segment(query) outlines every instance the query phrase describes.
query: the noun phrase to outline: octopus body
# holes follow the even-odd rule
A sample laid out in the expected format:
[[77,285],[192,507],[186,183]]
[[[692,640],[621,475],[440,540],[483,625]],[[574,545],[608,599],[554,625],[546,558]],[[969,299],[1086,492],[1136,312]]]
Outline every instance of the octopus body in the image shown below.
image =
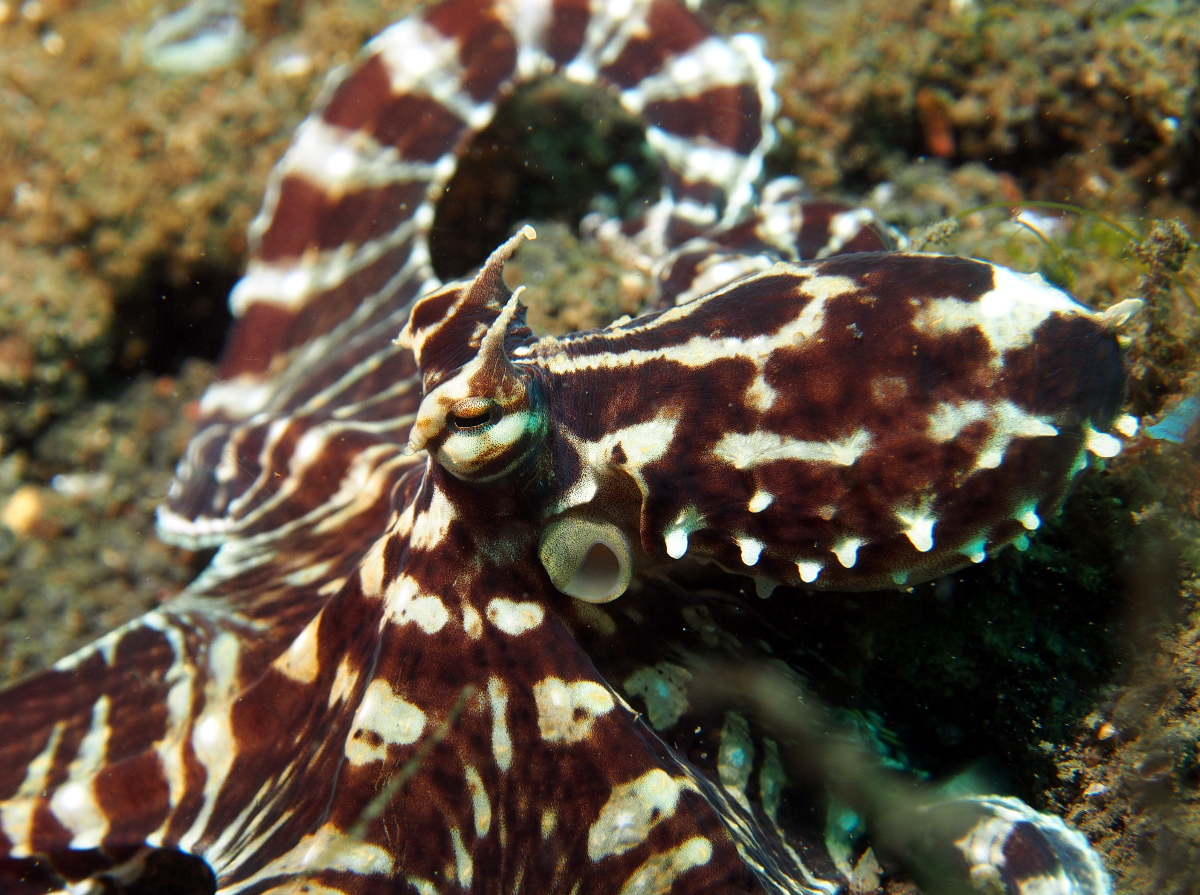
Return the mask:
[[[803,589],[862,590],[908,586],[986,558],[1053,514],[1090,454],[1111,455],[1125,377],[1110,315],[1094,313],[1039,279],[961,257],[889,253],[864,212],[805,199],[792,179],[760,185],[762,159],[773,138],[772,70],[754,37],[715,37],[674,0],[447,0],[382,32],[329,88],[271,177],[248,271],[230,296],[237,323],[158,524],[169,541],[219,548],[207,570],[174,600],[0,695],[0,888],[7,892],[438,893],[837,893],[848,872],[794,813],[782,809],[790,784],[778,744],[733,710],[708,719],[685,692],[696,623],[722,610],[668,582],[677,563],[701,561],[750,578],[773,600],[805,600]],[[556,338],[535,338],[501,271],[528,227],[495,251],[474,277],[442,285],[432,276],[427,234],[458,151],[516,84],[553,73],[610,90],[643,121],[662,166],[663,197],[636,222],[599,228],[657,272],[658,309],[603,329]],[[947,845],[961,879],[1015,893],[1103,893],[1109,885],[1099,860],[1078,833],[1010,798],[959,799],[970,817]],[[707,653],[738,661],[765,658],[779,632],[763,626],[706,639]]]

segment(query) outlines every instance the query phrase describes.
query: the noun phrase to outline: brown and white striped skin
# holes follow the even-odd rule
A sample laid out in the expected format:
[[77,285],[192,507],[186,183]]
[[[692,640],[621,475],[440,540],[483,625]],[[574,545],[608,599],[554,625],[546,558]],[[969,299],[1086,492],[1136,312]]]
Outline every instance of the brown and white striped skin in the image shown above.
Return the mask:
[[[138,878],[148,848],[201,856],[224,893],[304,892],[831,893],[845,883],[813,833],[778,811],[786,782],[776,748],[735,715],[703,720],[690,712],[678,662],[696,649],[684,635],[706,598],[673,599],[641,573],[690,555],[754,577],[765,594],[778,584],[858,590],[916,582],[986,556],[1054,510],[1091,451],[1106,454],[1124,380],[1118,349],[1103,320],[1044,284],[981,262],[933,256],[847,255],[803,265],[802,259],[884,247],[861,213],[803,200],[789,179],[756,189],[775,109],[770,67],[753,37],[715,38],[674,0],[448,0],[383,32],[327,93],[274,173],[252,234],[253,260],[230,300],[238,321],[159,522],[164,536],[180,544],[220,546],[211,566],[177,599],[0,695],[0,891],[37,893]],[[436,200],[462,147],[515,84],[553,72],[617,92],[662,160],[663,198],[636,224],[597,228],[656,267],[664,310],[602,331],[535,340],[499,276],[512,240],[473,279],[443,286],[432,279],[427,238]],[[1004,844],[1025,815],[981,801],[981,832],[960,847],[971,873],[992,867],[1012,893],[1083,895],[1107,891],[1098,859],[1063,827],[1041,832],[1044,845],[1005,857]],[[543,564],[561,541],[592,530],[612,533],[634,586],[610,608],[560,594]],[[753,658],[757,638],[704,644],[732,658]],[[1030,867],[1019,854],[1057,855]]]

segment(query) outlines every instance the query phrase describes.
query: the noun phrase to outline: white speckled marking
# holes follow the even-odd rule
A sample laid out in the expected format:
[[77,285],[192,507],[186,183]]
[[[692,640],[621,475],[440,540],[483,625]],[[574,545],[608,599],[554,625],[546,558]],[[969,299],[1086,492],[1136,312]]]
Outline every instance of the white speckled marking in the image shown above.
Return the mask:
[[700,528],[703,523],[703,518],[695,507],[689,506],[683,510],[670,526],[664,531],[664,541],[668,555],[674,559],[681,559],[687,552],[689,535]]
[[907,527],[903,531],[918,552],[927,552],[931,550],[934,544],[933,529],[937,519],[923,510],[914,512],[898,512],[895,517]]
[[748,469],[775,461],[788,459],[845,466],[852,466],[871,446],[871,434],[861,429],[843,439],[830,442],[805,441],[767,431],[760,431],[749,433],[725,433],[713,451],[719,459],[739,469]]
[[512,636],[518,636],[538,627],[544,619],[545,612],[542,606],[538,603],[514,601],[504,598],[495,598],[489,602],[486,611],[489,622],[502,631]]
[[511,765],[513,754],[512,742],[507,723],[507,708],[508,698],[507,689],[503,681],[498,676],[491,676],[488,682],[488,696],[492,717],[492,733],[491,737],[493,756],[500,770],[507,772]]
[[969,558],[972,562],[977,564],[982,562],[987,558],[986,547],[986,537],[980,537],[975,540],[963,546],[960,550],[961,553]]
[[477,610],[468,604],[462,607],[462,617],[464,630],[471,639],[476,640],[482,635],[483,631],[482,619]]
[[110,733],[109,722],[110,698],[105,694],[99,698],[93,708],[90,726],[79,746],[76,756],[69,765],[67,779],[52,794],[49,802],[51,811],[62,826],[72,833],[71,847],[75,849],[93,849],[98,847],[109,828],[109,822],[97,799],[94,787],[95,778],[104,766]]
[[833,551],[840,564],[847,569],[853,568],[857,560],[857,553],[860,547],[865,543],[862,539],[851,537],[845,539],[833,548]]
[[580,742],[589,736],[596,719],[612,710],[615,704],[612,696],[606,688],[592,681],[567,682],[555,677],[549,677],[534,685],[534,696],[537,709],[539,732],[546,742],[570,744]]
[[427,634],[434,634],[441,630],[449,620],[449,613],[441,599],[435,596],[419,593],[417,581],[410,576],[401,574],[388,587],[385,597],[388,617],[394,624],[401,626],[414,624]]
[[395,693],[386,681],[377,678],[368,685],[355,715],[355,721],[345,747],[346,758],[351,764],[359,766],[386,758],[388,744],[407,745],[417,742],[424,730],[427,720],[424,712]]
[[991,436],[976,458],[976,469],[996,469],[1003,461],[1004,455],[1012,441],[1021,438],[1050,437],[1058,435],[1058,429],[1043,419],[1028,413],[1010,401],[999,401],[989,407],[988,421],[992,428]]
[[664,540],[667,553],[672,559],[680,559],[686,554],[688,546],[688,533],[681,528],[673,528],[666,531]]
[[702,837],[693,837],[672,849],[651,856],[632,874],[620,891],[619,895],[640,895],[652,892],[670,892],[677,878],[688,870],[708,863],[712,856],[712,844]]
[[463,841],[462,835],[457,826],[451,826],[450,831],[455,860],[455,873],[460,889],[470,890],[473,880],[473,860]]
[[1100,458],[1110,458],[1115,456],[1121,451],[1121,442],[1113,436],[1098,432],[1088,425],[1084,431],[1086,449]]
[[939,335],[977,327],[988,341],[993,352],[990,362],[993,368],[999,369],[1005,352],[1027,346],[1041,323],[1053,314],[1074,315],[1091,313],[1059,290],[1050,286],[1037,274],[1020,274],[992,265],[994,287],[977,301],[965,301],[952,297],[931,301],[922,306],[914,318],[913,325],[920,332]]
[[318,613],[316,617],[305,626],[288,647],[273,663],[274,668],[287,677],[301,684],[310,684],[315,680],[320,670],[318,634],[322,614]]
[[927,427],[928,436],[936,442],[944,443],[956,438],[969,424],[988,417],[988,405],[981,401],[967,401],[956,404],[940,403],[929,416]]
[[807,583],[811,583],[815,581],[824,567],[823,563],[815,561],[799,560],[796,563],[799,576],[802,582]]
[[1139,422],[1137,418],[1128,414],[1119,417],[1113,424],[1113,428],[1121,434],[1131,438],[1136,435],[1139,429]]
[[487,835],[491,827],[492,813],[490,800],[478,770],[472,765],[467,765],[465,769],[465,778],[471,795],[475,830],[477,838],[481,838]]
[[679,419],[673,411],[663,410],[654,419],[606,433],[594,441],[571,439],[583,462],[579,478],[567,491],[556,507],[558,511],[586,503],[596,494],[599,477],[608,473],[615,450],[619,447],[625,456],[620,468],[632,477],[644,494],[649,491],[641,472],[644,466],[659,460],[666,454],[672,444]]
[[751,497],[748,504],[748,511],[755,514],[760,513],[767,509],[774,502],[774,495],[760,490],[755,492]]
[[748,536],[740,536],[735,539],[740,551],[743,564],[747,566],[752,566],[756,565],[765,546],[763,542]]
[[588,833],[588,856],[594,862],[610,856],[620,855],[641,844],[654,826],[674,813],[682,789],[681,782],[667,774],[664,770],[656,768],[629,782],[615,786]]
[[436,548],[445,538],[451,523],[456,519],[456,509],[440,488],[433,488],[429,506],[415,517],[410,537],[411,548],[421,550],[430,550]]

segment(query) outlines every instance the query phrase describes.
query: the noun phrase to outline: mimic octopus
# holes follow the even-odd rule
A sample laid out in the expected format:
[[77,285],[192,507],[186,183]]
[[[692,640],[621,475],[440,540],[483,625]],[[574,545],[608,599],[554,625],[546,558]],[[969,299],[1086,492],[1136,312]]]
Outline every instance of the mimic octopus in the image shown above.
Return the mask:
[[[328,87],[271,176],[246,272],[231,294],[234,328],[158,523],[164,539],[217,550],[209,566],[176,598],[0,695],[0,887],[6,892],[265,892],[836,893],[848,874],[788,803],[790,783],[777,744],[734,711],[707,718],[687,695],[687,657],[768,658],[776,629],[719,630],[724,604],[670,582],[680,563],[703,562],[753,579],[761,597],[802,602],[812,590],[858,591],[909,586],[987,558],[1053,514],[1090,455],[1112,456],[1126,373],[1114,331],[1125,311],[1093,312],[1038,278],[962,257],[888,252],[866,212],[805,198],[794,178],[760,183],[777,103],[759,39],[713,35],[678,0],[446,0],[380,33]],[[560,338],[534,337],[501,271],[528,227],[496,250],[473,278],[442,284],[432,276],[428,239],[436,203],[464,146],[517,84],[553,74],[610,91],[641,121],[661,167],[662,195],[636,222],[606,222],[596,232],[655,273],[658,305],[643,316]],[[959,798],[975,812],[948,847],[965,884],[1014,893],[1107,893],[1102,862],[1077,832],[1009,797]]]

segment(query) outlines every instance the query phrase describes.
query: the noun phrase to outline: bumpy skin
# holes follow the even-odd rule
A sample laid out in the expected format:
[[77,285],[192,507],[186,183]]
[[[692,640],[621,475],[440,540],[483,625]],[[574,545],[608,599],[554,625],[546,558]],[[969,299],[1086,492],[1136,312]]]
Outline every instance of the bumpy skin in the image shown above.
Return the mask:
[[[932,256],[841,254],[884,248],[861,213],[800,199],[793,180],[755,189],[775,107],[770,69],[753,38],[717,39],[672,0],[448,0],[378,36],[304,124],[274,175],[253,233],[254,259],[230,300],[239,320],[159,523],[169,540],[221,547],[209,568],[177,599],[2,694],[0,708],[0,889],[51,892],[71,881],[149,879],[165,849],[203,857],[220,892],[483,892],[610,893],[835,892],[846,880],[798,812],[781,809],[790,792],[777,747],[733,712],[709,718],[688,706],[684,660],[699,653],[760,659],[785,632],[725,618],[734,595],[684,592],[656,573],[687,554],[757,578],[763,594],[779,584],[855,589],[911,584],[986,556],[1054,510],[1091,450],[1109,454],[1116,442],[1104,433],[1122,395],[1121,357],[1102,320],[1047,285],[978,261]],[[663,160],[663,199],[635,225],[603,224],[597,230],[659,271],[662,311],[597,332],[535,340],[499,276],[515,240],[498,249],[475,279],[443,286],[431,278],[426,240],[435,198],[453,171],[455,153],[516,82],[553,71],[618,92]],[[1019,892],[1105,892],[1104,872],[1082,839],[1018,803],[976,801],[969,834],[954,842],[963,871]],[[564,518],[618,533],[630,547],[634,586],[609,607],[581,603],[556,592],[539,558],[539,541]]]

